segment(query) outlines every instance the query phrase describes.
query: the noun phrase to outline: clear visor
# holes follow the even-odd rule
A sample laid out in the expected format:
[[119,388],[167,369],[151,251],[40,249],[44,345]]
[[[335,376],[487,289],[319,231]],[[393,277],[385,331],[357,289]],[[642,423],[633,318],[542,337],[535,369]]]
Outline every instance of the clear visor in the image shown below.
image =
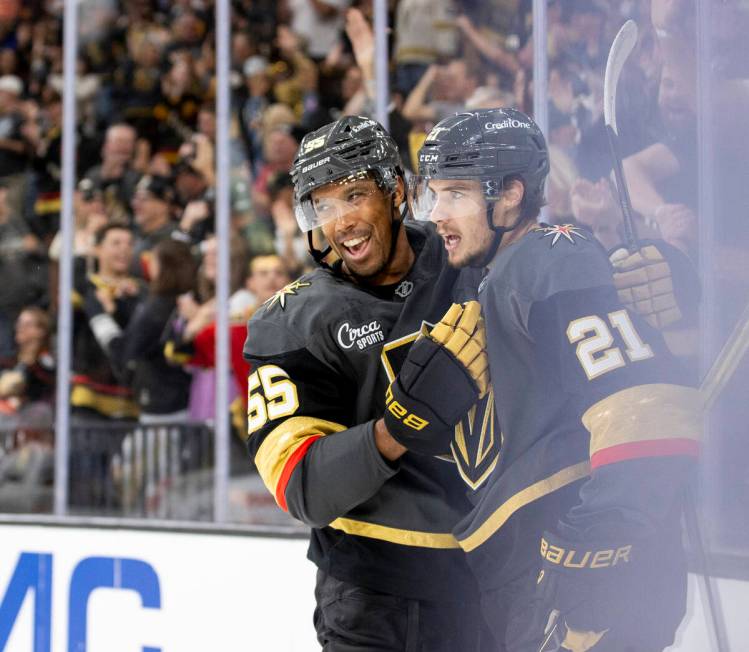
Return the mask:
[[300,228],[304,232],[308,232],[328,222],[336,220],[359,211],[379,189],[375,181],[367,171],[361,171],[327,184],[314,190],[303,199],[295,203],[295,215]]
[[458,219],[480,214],[485,214],[487,204],[484,198],[480,182],[476,180],[466,179],[433,179],[415,174],[409,181],[408,188],[408,201],[410,212],[416,220],[427,221],[438,221],[448,219]]

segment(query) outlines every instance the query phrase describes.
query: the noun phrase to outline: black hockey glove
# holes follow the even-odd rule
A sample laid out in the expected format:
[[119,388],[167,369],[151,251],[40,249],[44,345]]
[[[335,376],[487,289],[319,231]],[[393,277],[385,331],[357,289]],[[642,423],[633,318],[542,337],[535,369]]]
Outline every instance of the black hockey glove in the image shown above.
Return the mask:
[[621,303],[632,312],[640,315],[652,326],[658,329],[662,329],[681,320],[684,316],[695,317],[699,300],[699,281],[693,265],[687,256],[676,248],[662,241],[647,241],[633,254],[623,247],[616,248],[609,256],[613,267],[614,283]]
[[448,454],[455,425],[488,389],[489,383],[488,359],[485,352],[486,340],[478,302],[472,300],[463,306],[454,303],[442,319],[427,336],[419,339],[413,344],[399,374],[387,390],[384,418],[385,424],[393,438],[411,451],[427,455]]
[[[546,624],[540,652],[609,650],[607,635],[617,636],[622,629],[631,629],[638,619],[632,615],[642,598],[644,565],[641,558],[648,547],[628,542],[586,544],[566,541],[555,535],[545,532],[541,540],[542,569],[538,579],[537,589],[539,608],[544,610],[543,619]],[[609,634],[613,629],[618,633]]]

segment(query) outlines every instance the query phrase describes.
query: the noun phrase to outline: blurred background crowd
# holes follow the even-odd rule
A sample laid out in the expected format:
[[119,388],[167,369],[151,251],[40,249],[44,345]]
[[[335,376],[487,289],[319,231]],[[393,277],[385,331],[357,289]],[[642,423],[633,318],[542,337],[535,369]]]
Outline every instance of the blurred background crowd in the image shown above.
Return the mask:
[[[216,252],[214,232],[216,62],[213,0],[81,0],[79,20],[74,266],[74,334],[71,404],[74,424],[110,422],[150,426],[213,420]],[[608,248],[622,242],[602,115],[603,72],[610,42],[625,19],[635,18],[641,37],[619,88],[619,130],[640,236],[662,238],[699,261],[696,3],[692,0],[548,0],[548,139],[551,161],[545,218],[549,222],[586,224]],[[247,370],[241,357],[247,319],[258,306],[312,264],[294,217],[289,171],[302,135],[345,114],[374,115],[372,0],[233,0],[231,7],[231,364],[237,435],[242,433]],[[0,429],[8,450],[22,446],[52,447],[60,210],[62,96],[62,3],[58,0],[0,0]],[[459,109],[511,106],[533,113],[532,1],[528,0],[390,0],[389,5],[390,130],[399,145],[406,170],[412,172],[416,153],[434,123]],[[716,134],[721,150],[721,189],[733,206],[748,206],[741,168],[745,157],[735,125],[746,133],[749,11],[742,0],[715,2],[710,71],[716,82],[716,114],[737,107]],[[745,288],[749,279],[739,251],[745,243],[727,235],[720,267],[725,277]],[[110,458],[88,460],[74,475],[103,464],[113,473]],[[0,463],[0,484],[18,461],[8,455]],[[119,435],[114,450],[133,443]],[[686,355],[697,346],[683,335]]]

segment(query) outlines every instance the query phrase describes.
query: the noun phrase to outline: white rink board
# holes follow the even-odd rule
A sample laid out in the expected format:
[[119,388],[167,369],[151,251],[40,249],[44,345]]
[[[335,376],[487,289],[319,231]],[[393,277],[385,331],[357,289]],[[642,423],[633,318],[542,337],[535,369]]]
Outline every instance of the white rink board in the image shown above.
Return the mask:
[[[312,627],[314,567],[306,558],[306,540],[236,535],[28,525],[0,525],[0,652],[106,652],[208,652],[314,652],[319,650]],[[158,579],[159,608],[143,608],[138,592],[99,587],[90,592],[87,609],[71,608],[71,577],[84,559],[89,558],[138,559],[152,569],[151,580]],[[28,591],[20,609],[9,608],[10,584],[21,553],[51,554],[51,610],[52,644],[34,648],[34,618],[39,624],[39,611],[34,609],[34,592]],[[749,583],[718,579],[732,652],[749,651],[749,619],[744,615],[749,601]],[[709,652],[713,649],[702,610],[702,597],[694,577],[690,577],[689,611],[670,652]],[[87,614],[86,647],[69,647],[68,630],[70,612]],[[113,564],[115,584],[128,584],[130,580],[123,564]],[[2,646],[3,629],[11,629],[6,645]]]
[[146,646],[166,652],[251,652],[311,652],[319,649],[312,624],[315,567],[306,558],[307,540],[213,534],[79,528],[0,525],[0,598],[7,595],[8,584],[21,552],[52,553],[52,646],[35,651],[32,632],[34,613],[33,593],[28,592],[22,607],[3,652],[68,652],[68,611],[70,582],[74,567],[86,557],[136,558],[151,565],[159,579],[161,608],[143,610],[138,594],[131,590],[95,589],[88,602],[87,646],[79,652],[140,652]]
[[[749,652],[749,618],[747,618],[747,609],[749,605],[749,582],[727,579],[716,579],[714,585],[718,591],[718,597],[723,614],[730,652]],[[689,592],[686,617],[676,636],[675,644],[668,648],[668,652],[710,652],[717,649],[713,639],[712,629],[708,629],[705,613],[705,606],[703,580],[691,574],[689,580]]]

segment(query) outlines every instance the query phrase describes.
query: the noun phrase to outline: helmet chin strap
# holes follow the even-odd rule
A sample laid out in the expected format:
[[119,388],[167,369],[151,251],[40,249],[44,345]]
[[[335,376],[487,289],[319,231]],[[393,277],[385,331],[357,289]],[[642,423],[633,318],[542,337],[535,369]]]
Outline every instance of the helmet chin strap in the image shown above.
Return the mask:
[[503,238],[504,234],[516,229],[523,221],[521,214],[511,226],[502,227],[494,225],[492,218],[496,200],[489,204],[486,215],[489,228],[494,232],[493,238],[489,248],[484,256],[475,266],[482,268],[488,266],[495,256]]
[[[389,253],[385,265],[386,268],[393,259],[396,253],[397,243],[400,233],[400,227],[404,220],[407,208],[405,208],[400,212],[399,216],[391,221],[391,244]],[[397,212],[397,207],[393,204],[393,208]]]
[[316,248],[313,241],[313,231],[307,231],[308,247],[308,251],[316,263],[320,266],[329,269],[331,269],[330,265],[324,260],[332,251],[332,247],[329,245],[322,251]]

